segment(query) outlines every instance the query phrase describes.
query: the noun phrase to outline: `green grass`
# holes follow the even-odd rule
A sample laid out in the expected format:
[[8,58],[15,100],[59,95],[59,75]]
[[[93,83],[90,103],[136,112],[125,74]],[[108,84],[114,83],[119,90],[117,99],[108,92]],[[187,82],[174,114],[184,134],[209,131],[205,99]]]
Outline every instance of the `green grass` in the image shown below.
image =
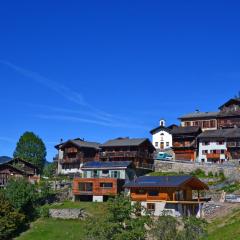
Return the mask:
[[[85,226],[86,222],[83,220],[66,220],[47,218],[41,218],[36,221],[32,223],[30,229],[20,235],[16,240],[70,240],[79,240],[83,239]],[[80,208],[85,209],[88,213],[98,217],[104,216],[106,212],[106,203],[84,202],[78,202],[65,201],[61,205],[57,204],[53,204],[48,207],[51,208],[59,209],[70,208]]]
[[36,222],[32,223],[32,225],[30,229],[17,238],[15,239],[18,240],[56,240],[79,240],[83,239],[84,233],[84,226],[85,222],[80,220],[63,220],[47,218],[45,219],[46,218],[42,219],[38,219]]
[[216,220],[209,224],[208,229],[209,235],[206,240],[240,240],[240,209],[234,209],[232,213],[228,215]]

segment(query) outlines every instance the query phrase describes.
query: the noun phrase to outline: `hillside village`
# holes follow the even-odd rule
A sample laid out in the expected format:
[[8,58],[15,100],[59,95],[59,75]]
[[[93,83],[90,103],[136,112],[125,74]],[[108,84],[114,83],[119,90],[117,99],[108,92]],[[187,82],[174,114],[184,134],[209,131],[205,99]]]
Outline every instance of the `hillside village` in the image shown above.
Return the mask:
[[[188,217],[192,216],[211,221],[223,214],[227,214],[238,207],[240,200],[240,172],[239,168],[240,158],[240,98],[235,98],[228,101],[219,107],[219,112],[202,112],[198,111],[179,117],[180,124],[166,126],[166,120],[161,119],[158,126],[150,131],[153,139],[120,137],[115,139],[111,139],[104,143],[90,142],[80,138],[76,138],[61,142],[55,146],[57,153],[53,160],[53,171],[46,178],[37,165],[19,157],[0,157],[0,185],[2,189],[7,188],[9,182],[13,179],[26,179],[33,185],[47,179],[53,192],[60,196],[52,202],[71,201],[77,203],[86,202],[93,204],[105,202],[122,194],[128,197],[133,205],[139,203],[147,213],[142,210],[140,214],[159,217],[165,214],[174,217]],[[58,210],[51,212],[53,218],[78,218],[79,214]]]

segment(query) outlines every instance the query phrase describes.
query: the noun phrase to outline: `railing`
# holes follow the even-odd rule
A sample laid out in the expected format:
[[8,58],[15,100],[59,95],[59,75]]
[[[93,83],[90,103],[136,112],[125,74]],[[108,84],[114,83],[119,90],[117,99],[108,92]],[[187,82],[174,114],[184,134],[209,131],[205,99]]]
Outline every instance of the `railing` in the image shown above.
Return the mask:
[[100,155],[101,158],[121,157],[126,158],[136,157],[147,158],[152,158],[153,156],[153,154],[148,153],[144,152],[134,151],[118,151],[114,152],[101,152]]
[[208,153],[207,155],[206,153],[206,157],[209,159],[215,158],[213,159],[219,159],[220,158],[220,154],[216,153]]

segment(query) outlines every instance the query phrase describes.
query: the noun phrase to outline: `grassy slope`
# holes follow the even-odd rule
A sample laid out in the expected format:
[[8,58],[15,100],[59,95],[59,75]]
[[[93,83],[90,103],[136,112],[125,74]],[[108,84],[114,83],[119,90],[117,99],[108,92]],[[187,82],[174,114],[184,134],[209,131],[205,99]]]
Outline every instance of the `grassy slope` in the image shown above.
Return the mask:
[[[41,218],[31,224],[31,228],[16,239],[17,240],[75,240],[79,240],[83,239],[84,230],[85,226],[85,221],[77,220],[63,220],[47,218]],[[96,216],[102,216],[105,211],[105,203],[81,202],[65,202],[59,206],[52,206],[52,208],[59,208],[57,209],[66,208],[81,208],[86,209],[87,212]]]
[[240,240],[240,209],[236,209],[230,214],[226,216],[216,220],[212,222],[209,226],[209,235],[207,239],[208,240],[231,240],[229,239],[236,240]]

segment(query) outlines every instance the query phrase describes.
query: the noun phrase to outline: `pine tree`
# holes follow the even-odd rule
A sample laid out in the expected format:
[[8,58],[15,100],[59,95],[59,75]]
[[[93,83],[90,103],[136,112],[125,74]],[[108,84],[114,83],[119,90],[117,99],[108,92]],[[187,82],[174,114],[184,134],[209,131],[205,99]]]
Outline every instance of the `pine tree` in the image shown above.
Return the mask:
[[46,160],[46,148],[44,143],[41,138],[40,138],[35,134],[32,132],[25,132],[20,138],[18,142],[15,150],[13,154],[14,158],[20,158],[33,164],[39,168],[40,172],[42,171],[44,164]]

